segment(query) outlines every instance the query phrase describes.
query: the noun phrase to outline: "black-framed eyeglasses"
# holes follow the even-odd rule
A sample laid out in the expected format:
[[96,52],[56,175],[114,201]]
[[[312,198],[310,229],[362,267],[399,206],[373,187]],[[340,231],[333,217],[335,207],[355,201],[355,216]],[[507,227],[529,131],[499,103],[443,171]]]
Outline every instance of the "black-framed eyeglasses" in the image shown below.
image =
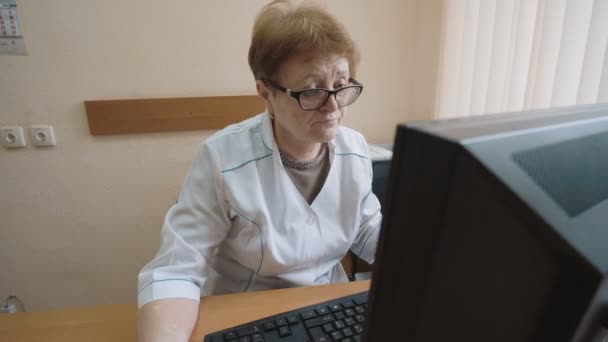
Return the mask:
[[265,83],[280,91],[281,91],[296,99],[301,109],[311,111],[322,108],[327,102],[330,96],[333,95],[339,107],[345,107],[350,105],[356,101],[363,89],[363,85],[351,78],[349,80],[350,85],[345,86],[337,89],[332,90],[323,88],[315,88],[296,91],[279,85],[267,79],[262,78],[261,80]]

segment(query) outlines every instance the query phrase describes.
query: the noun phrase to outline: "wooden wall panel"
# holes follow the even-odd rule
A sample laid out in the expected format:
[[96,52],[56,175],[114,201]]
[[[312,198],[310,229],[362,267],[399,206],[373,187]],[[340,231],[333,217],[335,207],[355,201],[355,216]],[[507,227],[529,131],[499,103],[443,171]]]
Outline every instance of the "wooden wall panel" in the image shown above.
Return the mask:
[[84,101],[91,135],[176,131],[206,129],[220,129],[262,112],[265,108],[262,99],[256,95],[246,96],[192,97],[182,98],[164,98]]

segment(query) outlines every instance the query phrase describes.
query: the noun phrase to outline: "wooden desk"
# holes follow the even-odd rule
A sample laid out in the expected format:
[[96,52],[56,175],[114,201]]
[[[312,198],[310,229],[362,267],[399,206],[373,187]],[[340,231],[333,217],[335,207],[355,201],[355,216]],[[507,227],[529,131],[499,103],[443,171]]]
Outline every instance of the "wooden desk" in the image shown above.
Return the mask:
[[[123,305],[111,305],[88,308],[70,309],[42,312],[20,313],[8,315],[0,315],[0,340],[27,342],[39,341],[52,342],[93,341],[111,341],[116,342],[136,340],[136,316],[137,308],[135,304],[125,304]],[[191,340],[201,342],[205,334],[242,323],[326,300],[367,290],[370,284],[368,280],[348,283],[245,293],[206,297],[201,300],[199,311],[199,319],[194,329]]]

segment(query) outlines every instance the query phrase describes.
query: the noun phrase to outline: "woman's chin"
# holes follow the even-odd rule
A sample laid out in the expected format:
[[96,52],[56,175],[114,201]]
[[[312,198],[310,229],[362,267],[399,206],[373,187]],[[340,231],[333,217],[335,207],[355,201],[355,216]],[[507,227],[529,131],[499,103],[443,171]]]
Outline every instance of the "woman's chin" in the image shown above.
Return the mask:
[[321,142],[326,143],[332,140],[336,137],[338,131],[339,125],[340,124],[335,124],[337,125],[331,125],[324,127],[323,128],[319,133],[318,138],[319,136]]

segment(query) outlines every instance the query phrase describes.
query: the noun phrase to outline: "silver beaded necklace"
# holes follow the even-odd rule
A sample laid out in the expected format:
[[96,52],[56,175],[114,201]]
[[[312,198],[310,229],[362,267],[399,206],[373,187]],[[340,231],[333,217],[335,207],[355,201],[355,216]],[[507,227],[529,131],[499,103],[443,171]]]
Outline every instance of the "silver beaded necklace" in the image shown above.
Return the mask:
[[303,170],[307,169],[312,168],[320,164],[323,160],[327,152],[327,147],[324,145],[320,154],[314,159],[307,161],[303,161],[297,160],[288,155],[279,149],[279,151],[282,163],[286,166],[294,169]]

